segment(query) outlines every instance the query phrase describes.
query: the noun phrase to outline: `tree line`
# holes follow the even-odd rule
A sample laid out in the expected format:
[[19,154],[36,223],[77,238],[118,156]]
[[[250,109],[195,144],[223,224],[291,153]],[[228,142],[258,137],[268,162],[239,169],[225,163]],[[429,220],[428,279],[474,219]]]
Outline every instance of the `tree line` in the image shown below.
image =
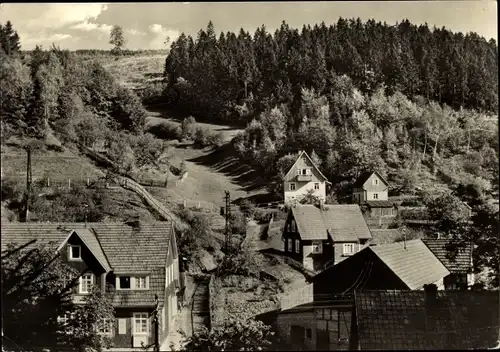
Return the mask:
[[200,30],[195,38],[183,33],[172,45],[165,64],[165,74],[170,83],[178,83],[185,88],[181,92],[180,106],[192,114],[202,114],[208,117],[240,122],[246,120],[237,114],[238,106],[244,102],[251,106],[249,114],[258,113],[279,103],[291,104],[293,115],[299,111],[301,88],[312,88],[319,94],[327,96],[332,94],[336,77],[346,75],[350,77],[355,87],[365,94],[372,94],[379,86],[384,86],[389,95],[398,91],[409,97],[419,96],[456,108],[471,108],[484,111],[496,111],[498,104],[497,84],[498,50],[495,40],[488,41],[475,33],[454,33],[444,28],[430,28],[427,24],[416,26],[405,20],[394,26],[372,20],[366,21],[340,18],[336,24],[304,25],[301,30],[290,28],[285,22],[272,34],[267,31],[265,25],[258,28],[253,35],[242,29],[237,33],[230,32],[222,33],[217,37],[213,24],[209,23],[206,30]]

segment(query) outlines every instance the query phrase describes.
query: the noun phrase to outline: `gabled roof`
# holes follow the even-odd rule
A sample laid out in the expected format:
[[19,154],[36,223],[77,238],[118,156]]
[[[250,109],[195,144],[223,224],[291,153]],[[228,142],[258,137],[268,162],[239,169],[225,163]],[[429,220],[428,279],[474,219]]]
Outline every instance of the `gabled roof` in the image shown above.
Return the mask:
[[95,235],[91,230],[87,228],[82,228],[84,229],[71,230],[69,234],[63,242],[59,246],[56,251],[60,251],[70,238],[70,237],[74,235],[78,236],[94,256],[106,272],[112,271],[110,265],[102,249],[100,244]]
[[68,223],[1,223],[1,248],[3,253],[9,243],[26,244],[33,240],[36,240],[26,248],[32,248],[38,244],[47,244],[52,243],[58,246],[68,239],[68,233],[73,234],[73,230],[92,251],[99,261],[104,261],[103,256],[115,274],[149,274],[150,280],[150,291],[117,291],[113,299],[114,305],[137,306],[149,306],[154,305],[154,293],[159,293],[161,304],[163,300],[165,284],[165,267],[171,236],[173,231],[171,222],[157,222],[141,223],[139,228],[134,228],[128,224],[119,223]]
[[433,253],[451,273],[468,273],[471,269],[471,263],[473,244],[463,247],[457,248],[456,256],[453,258],[454,250],[454,243],[447,239],[424,239],[423,241]]
[[307,157],[315,169],[324,179],[327,183],[331,184],[326,177],[326,176],[323,175],[319,169],[314,163],[313,161],[308,154],[304,151],[300,151],[298,156],[296,160],[289,169],[285,176],[284,177],[285,180],[288,175],[289,175],[295,165],[301,158],[303,156]]
[[371,250],[389,269],[393,271],[396,276],[400,278],[409,289],[413,290],[422,288],[426,284],[430,284],[436,282],[451,273],[448,270],[420,239],[403,242],[373,246],[368,247],[364,250]]
[[352,236],[347,233],[354,233],[358,239],[371,239],[370,231],[365,221],[358,205],[350,205],[342,204],[340,205],[325,205],[325,210],[320,210],[316,205],[297,205],[291,208],[292,213],[296,222],[301,239],[306,240],[324,240],[328,239],[328,233],[333,234],[339,238],[343,236]]
[[388,186],[388,182],[376,171],[373,171],[369,172],[365,172],[360,175],[353,185],[354,188],[362,188],[363,186],[366,182],[371,176],[372,174],[376,174],[382,181],[387,186]]
[[370,208],[392,208],[394,207],[394,203],[390,201],[386,200],[369,200],[365,202]]
[[363,291],[355,292],[355,304],[358,341],[361,350],[400,350],[439,349],[458,350],[491,348],[497,343],[499,318],[499,295],[497,291],[438,291],[435,300],[432,305],[427,305],[426,311],[425,291],[392,291]]

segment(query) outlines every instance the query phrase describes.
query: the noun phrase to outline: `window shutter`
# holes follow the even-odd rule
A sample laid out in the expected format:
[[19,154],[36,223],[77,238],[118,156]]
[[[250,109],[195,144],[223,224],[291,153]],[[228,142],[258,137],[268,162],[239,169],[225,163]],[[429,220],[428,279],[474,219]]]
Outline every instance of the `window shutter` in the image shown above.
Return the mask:
[[130,287],[131,285],[130,289],[135,289],[137,288],[136,283],[136,278],[134,277],[130,277]]
[[147,276],[145,280],[146,280],[146,289],[149,289],[149,276]]
[[133,313],[131,320],[131,330],[132,334],[135,334],[136,333],[135,328],[135,317]]
[[116,290],[120,289],[120,283],[119,276],[116,276],[115,281],[115,288]]
[[125,318],[119,318],[118,321],[118,334],[122,334],[120,335],[126,334],[126,323],[127,319]]

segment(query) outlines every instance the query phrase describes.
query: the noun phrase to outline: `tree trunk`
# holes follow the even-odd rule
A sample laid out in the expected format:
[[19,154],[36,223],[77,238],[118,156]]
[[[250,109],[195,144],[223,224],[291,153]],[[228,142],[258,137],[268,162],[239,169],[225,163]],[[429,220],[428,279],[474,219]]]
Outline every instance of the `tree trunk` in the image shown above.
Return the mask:
[[468,140],[466,153],[469,154],[470,142],[470,127],[468,130]]
[[424,136],[424,145],[422,157],[422,161],[426,160],[425,159],[426,150],[427,144],[427,133],[425,129]]
[[433,152],[433,162],[435,162],[435,160],[437,153],[437,148],[438,146],[439,134],[436,138],[435,144]]

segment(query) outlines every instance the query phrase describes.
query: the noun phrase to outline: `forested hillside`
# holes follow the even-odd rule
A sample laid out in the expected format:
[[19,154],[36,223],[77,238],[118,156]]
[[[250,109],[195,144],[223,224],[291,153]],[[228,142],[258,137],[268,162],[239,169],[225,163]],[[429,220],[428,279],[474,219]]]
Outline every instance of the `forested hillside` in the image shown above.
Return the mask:
[[498,138],[496,110],[498,106],[497,77],[497,44],[472,33],[465,35],[444,29],[431,29],[428,25],[414,26],[406,20],[395,26],[369,21],[339,19],[335,25],[304,26],[301,31],[291,28],[285,23],[272,35],[262,26],[253,36],[243,30],[238,33],[223,33],[217,38],[212,22],[194,38],[183,34],[173,44],[165,65],[165,75],[178,94],[177,107],[197,117],[212,120],[224,120],[236,124],[248,124],[245,132],[234,140],[234,146],[241,157],[261,168],[270,176],[277,176],[277,188],[281,184],[280,176],[294,158],[284,154],[302,149],[315,152],[315,157],[336,187],[337,197],[347,192],[352,181],[364,170],[374,169],[389,177],[393,188],[403,191],[414,191],[419,181],[430,179],[434,183],[456,184],[462,182],[479,183],[485,191],[498,186]]
[[[44,50],[37,46],[35,50],[28,52],[20,52],[21,40],[8,21],[7,25],[0,28],[0,81],[0,94],[1,98],[0,111],[2,138],[2,153],[11,150],[17,153],[27,146],[40,150],[35,153],[37,159],[45,157],[48,149],[55,149],[56,154],[51,157],[57,160],[57,154],[68,148],[78,153],[81,146],[104,149],[108,159],[114,162],[114,171],[132,175],[137,171],[150,167],[160,170],[166,146],[163,142],[144,132],[146,112],[140,100],[134,92],[121,86],[97,60],[84,60],[74,53],[54,47]],[[88,204],[95,206],[96,214],[100,213],[101,201],[95,201],[94,196],[89,195]],[[17,198],[23,198],[22,191],[11,195],[11,205],[15,206]],[[67,221],[74,221],[81,218],[84,210],[79,208],[77,216],[63,219]],[[7,164],[2,166],[3,175],[14,176],[7,174],[15,167]],[[50,204],[50,202],[39,201],[32,204]],[[25,178],[18,178],[19,183],[24,185]],[[34,174],[35,179],[40,179],[44,175]],[[64,179],[66,175],[62,169],[60,177]],[[2,189],[7,186],[2,178]],[[99,221],[102,216],[91,220]]]

